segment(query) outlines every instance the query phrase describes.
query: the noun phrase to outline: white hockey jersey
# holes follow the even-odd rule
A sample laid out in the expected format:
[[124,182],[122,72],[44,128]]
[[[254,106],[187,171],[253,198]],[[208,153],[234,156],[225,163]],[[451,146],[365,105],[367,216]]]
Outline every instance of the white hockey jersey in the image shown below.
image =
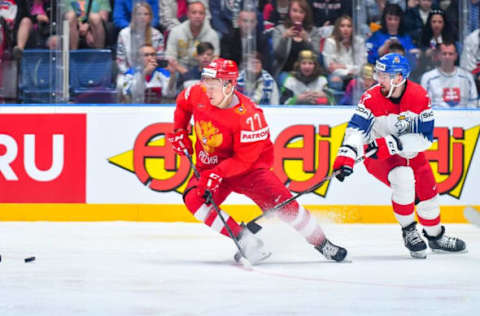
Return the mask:
[[455,71],[449,74],[442,72],[438,67],[424,74],[421,80],[421,84],[427,91],[431,99],[432,105],[435,107],[451,108],[452,107],[465,107],[474,108],[478,107],[478,98],[476,86],[472,74],[459,67],[455,67]]
[[344,144],[356,148],[359,155],[363,153],[363,145],[372,142],[374,139],[391,135],[398,136],[404,147],[400,155],[405,158],[413,158],[420,152],[424,151],[430,147],[433,140],[434,116],[427,93],[421,86],[411,81],[407,80],[405,90],[398,104],[394,103],[388,98],[382,95],[380,85],[376,85],[367,90],[362,96],[358,105],[351,119],[348,124],[344,140]]
[[[169,85],[171,77],[170,73],[167,69],[163,68],[156,68],[153,72],[149,77],[145,78],[145,89],[150,89],[158,92],[158,97],[173,98],[176,96],[176,86],[175,82]],[[119,89],[122,95],[131,97],[133,92],[132,90],[134,86],[136,78],[134,69],[130,68],[127,72],[117,77],[117,89]]]

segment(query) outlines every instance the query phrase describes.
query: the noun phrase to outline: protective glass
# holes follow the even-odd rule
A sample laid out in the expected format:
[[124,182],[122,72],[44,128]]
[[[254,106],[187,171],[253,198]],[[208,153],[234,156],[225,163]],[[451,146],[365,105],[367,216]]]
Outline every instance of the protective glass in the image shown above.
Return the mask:
[[375,71],[373,74],[373,79],[377,81],[384,81],[389,79],[393,79],[395,76],[395,75],[384,72],[379,71]]
[[217,78],[212,78],[204,77],[201,79],[201,83],[207,88],[220,88],[224,85],[223,84],[222,80]]

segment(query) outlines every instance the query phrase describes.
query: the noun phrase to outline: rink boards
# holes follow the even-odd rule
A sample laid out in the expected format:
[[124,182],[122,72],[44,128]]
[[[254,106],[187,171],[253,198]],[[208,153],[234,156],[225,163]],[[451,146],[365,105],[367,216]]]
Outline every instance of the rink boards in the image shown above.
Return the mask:
[[[185,158],[176,157],[165,142],[164,134],[170,130],[174,106],[95,106],[2,106],[0,114],[0,220],[100,221],[105,220],[158,221],[195,221],[183,205],[181,196],[191,174],[188,162]],[[264,107],[275,149],[274,171],[293,193],[304,191],[329,174],[348,121],[352,113],[352,107]],[[439,186],[443,222],[464,222],[462,211],[465,205],[480,206],[479,185],[480,168],[478,142],[480,127],[480,110],[436,110],[435,142],[427,154]],[[353,175],[343,183],[334,180],[326,183],[313,193],[302,196],[299,201],[317,214],[338,222],[357,223],[388,223],[394,221],[390,206],[390,193],[388,188],[367,174],[363,165],[357,165]],[[239,220],[248,220],[259,213],[259,209],[247,199],[238,195],[231,195],[223,206]]]

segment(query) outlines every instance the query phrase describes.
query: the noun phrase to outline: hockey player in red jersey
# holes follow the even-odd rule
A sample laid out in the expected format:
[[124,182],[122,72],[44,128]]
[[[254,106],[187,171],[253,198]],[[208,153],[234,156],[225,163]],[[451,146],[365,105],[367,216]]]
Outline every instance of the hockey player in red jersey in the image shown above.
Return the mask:
[[353,172],[353,162],[365,152],[376,151],[375,155],[365,159],[365,165],[368,172],[392,189],[392,203],[394,214],[401,226],[405,246],[409,249],[412,257],[426,258],[426,243],[417,230],[414,214],[416,204],[417,217],[423,228],[423,233],[432,251],[459,252],[466,249],[465,242],[458,238],[446,236],[444,227],[440,223],[440,212],[438,200],[438,187],[429,164],[424,153],[430,146],[433,140],[434,116],[427,93],[421,86],[407,79],[410,69],[408,62],[402,55],[393,53],[382,56],[375,65],[377,84],[364,93],[347,127],[343,143],[334,162],[334,168],[338,173],[337,178],[342,181]]
[[[292,196],[288,189],[284,186],[271,170],[273,159],[273,145],[270,139],[269,129],[262,110],[255,105],[250,99],[235,90],[238,73],[237,65],[233,61],[219,58],[215,60],[208,66],[203,69],[201,82],[182,91],[177,98],[177,104],[174,116],[174,132],[167,137],[175,152],[181,155],[187,150],[191,155],[194,151],[187,131],[192,115],[197,139],[195,144],[196,166],[200,174],[200,178],[192,177],[184,194],[184,201],[189,211],[199,220],[225,236],[230,237],[228,232],[212,205],[204,198],[210,193],[216,205],[220,205],[232,191],[250,197],[264,212]],[[298,231],[311,244],[328,259],[343,261],[347,253],[345,249],[329,242],[314,216],[295,201],[277,211],[280,218]],[[222,215],[248,260],[253,264],[257,263],[269,257],[271,253],[265,249],[262,241],[222,210]],[[234,258],[239,258],[237,253]]]

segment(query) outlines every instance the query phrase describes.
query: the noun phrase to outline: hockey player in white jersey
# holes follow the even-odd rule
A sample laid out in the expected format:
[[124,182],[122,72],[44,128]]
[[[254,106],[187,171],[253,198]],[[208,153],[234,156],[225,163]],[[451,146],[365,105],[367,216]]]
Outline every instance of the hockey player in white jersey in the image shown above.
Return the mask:
[[343,142],[336,157],[333,168],[337,173],[336,177],[341,181],[352,173],[355,160],[367,152],[375,151],[374,155],[365,159],[365,165],[368,172],[391,188],[392,192],[391,198],[394,214],[401,226],[404,243],[413,258],[426,258],[427,245],[415,226],[415,203],[418,218],[429,246],[433,251],[458,252],[466,249],[465,242],[458,238],[445,236],[445,229],[440,222],[440,211],[438,201],[438,187],[429,164],[424,153],[430,146],[433,140],[434,116],[427,93],[421,86],[407,79],[410,72],[408,61],[401,54],[391,53],[380,58],[375,65],[377,85],[373,86],[364,93],[348,125]]

